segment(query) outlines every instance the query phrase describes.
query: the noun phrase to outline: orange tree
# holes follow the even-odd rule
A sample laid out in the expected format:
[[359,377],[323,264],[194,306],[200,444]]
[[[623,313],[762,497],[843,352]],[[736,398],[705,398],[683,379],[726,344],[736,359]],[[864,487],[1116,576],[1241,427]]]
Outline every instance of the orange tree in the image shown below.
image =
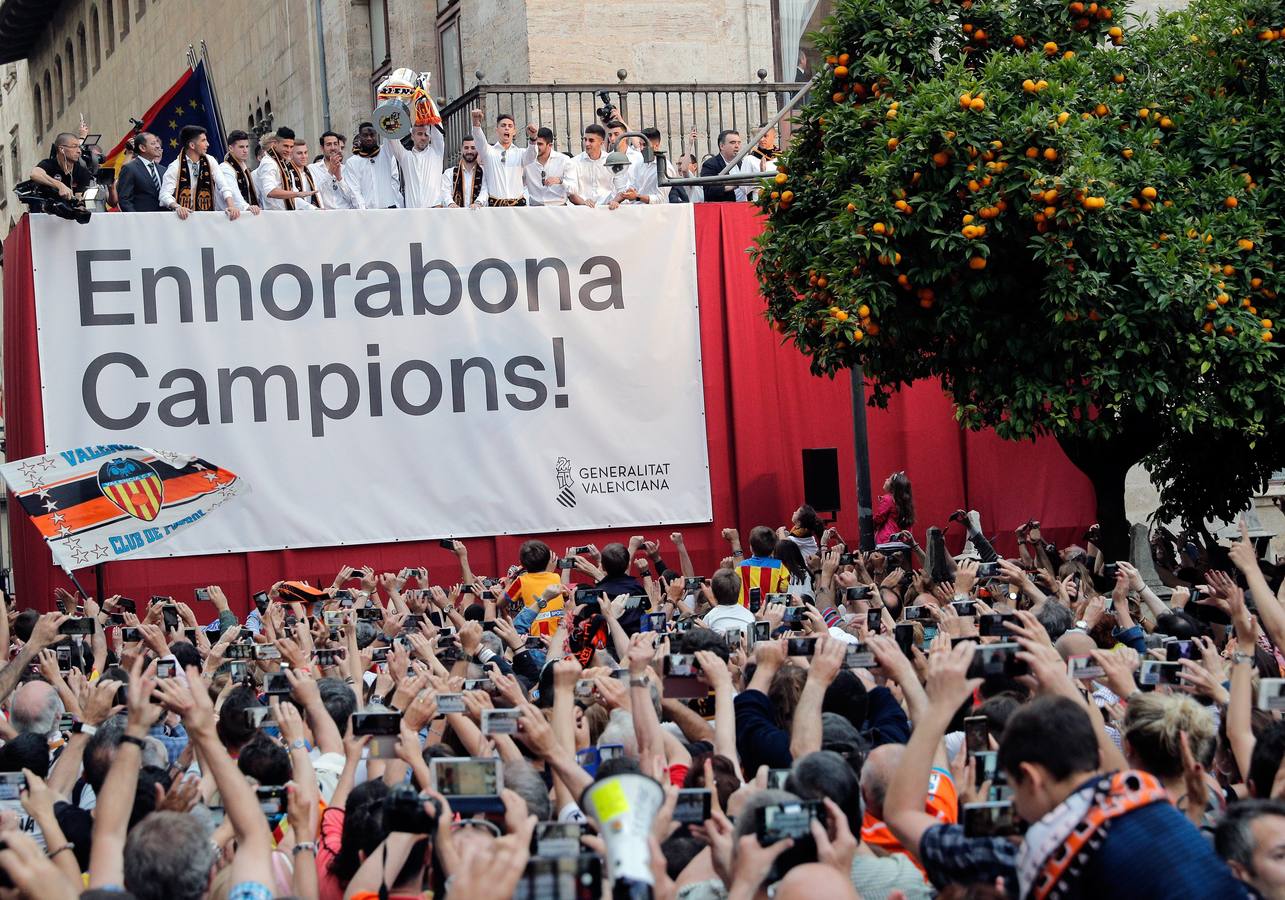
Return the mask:
[[808,356],[819,375],[861,364],[871,380],[876,405],[918,378],[937,378],[954,399],[961,424],[1017,440],[1050,433],[1093,482],[1109,550],[1124,550],[1124,472],[1141,460],[1162,492],[1162,513],[1197,525],[1207,515],[1233,516],[1285,456],[1285,372],[1273,330],[1283,283],[1274,261],[1285,243],[1280,172],[1285,168],[1285,5],[1278,0],[1203,0],[1147,23],[1130,21],[1122,5],[1060,0],[843,0],[817,39],[828,60],[796,122],[792,142],[760,201],[769,221],[753,253],[772,322]]

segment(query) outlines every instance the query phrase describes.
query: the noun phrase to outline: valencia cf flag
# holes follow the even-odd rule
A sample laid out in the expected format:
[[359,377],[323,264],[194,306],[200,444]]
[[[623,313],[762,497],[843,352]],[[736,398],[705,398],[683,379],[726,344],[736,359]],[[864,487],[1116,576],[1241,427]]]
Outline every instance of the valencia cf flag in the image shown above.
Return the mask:
[[128,445],[90,445],[0,465],[0,475],[47,542],[57,562],[66,570],[126,557],[200,521],[228,501],[249,491],[248,485],[234,473],[192,456]]

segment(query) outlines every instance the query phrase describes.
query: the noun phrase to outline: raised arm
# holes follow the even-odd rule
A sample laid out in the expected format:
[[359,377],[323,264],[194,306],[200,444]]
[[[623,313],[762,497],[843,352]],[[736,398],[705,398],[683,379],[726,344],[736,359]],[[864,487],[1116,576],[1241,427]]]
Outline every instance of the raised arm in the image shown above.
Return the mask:
[[815,652],[811,660],[806,681],[795,709],[791,729],[790,752],[794,760],[822,748],[822,705],[826,691],[844,664],[847,644],[828,635],[818,638]]
[[12,660],[0,672],[0,702],[6,700],[13,691],[29,665],[37,656],[40,651],[56,642],[59,638],[58,629],[68,617],[60,613],[50,612],[41,616],[34,627],[29,640]]
[[160,711],[149,701],[157,682],[154,676],[154,665],[144,674],[141,655],[134,662],[127,691],[128,716],[124,736],[115,751],[109,771],[96,801],[104,809],[95,809],[89,872],[89,888],[119,887],[124,884],[123,854],[137,786],[143,742]]
[[927,685],[928,705],[922,718],[916,721],[900,763],[889,783],[883,809],[885,822],[907,852],[918,857],[920,839],[928,829],[940,823],[924,809],[935,753],[956,711],[971,695],[982,679],[967,679],[966,674],[976,645],[969,640],[949,649],[942,645],[935,646],[930,654]]
[[187,669],[188,684],[177,678],[161,680],[155,687],[166,707],[181,716],[190,739],[200,754],[205,769],[213,778],[223,799],[227,818],[231,823],[237,839],[237,850],[231,865],[234,884],[251,882],[266,886],[272,884],[271,858],[272,836],[255,794],[217,737],[213,706],[199,672],[194,666]]

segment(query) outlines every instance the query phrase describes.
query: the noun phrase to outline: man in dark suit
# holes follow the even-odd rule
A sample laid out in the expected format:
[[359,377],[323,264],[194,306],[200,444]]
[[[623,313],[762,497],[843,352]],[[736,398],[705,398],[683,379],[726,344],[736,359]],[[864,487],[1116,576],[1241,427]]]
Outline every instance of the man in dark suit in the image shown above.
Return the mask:
[[164,173],[160,165],[162,150],[160,140],[153,134],[144,132],[137,135],[133,140],[136,158],[122,167],[117,183],[117,191],[121,210],[127,212],[161,211],[159,200],[161,183]]
[[[742,143],[741,135],[735,129],[722,130],[718,136],[719,153],[704,161],[700,172],[701,176],[718,176],[724,167],[732,161],[740,150]],[[758,189],[752,186],[705,185],[703,189],[703,198],[705,202],[743,202],[751,198]],[[762,171],[757,157],[748,155],[731,168],[728,174],[742,174]]]

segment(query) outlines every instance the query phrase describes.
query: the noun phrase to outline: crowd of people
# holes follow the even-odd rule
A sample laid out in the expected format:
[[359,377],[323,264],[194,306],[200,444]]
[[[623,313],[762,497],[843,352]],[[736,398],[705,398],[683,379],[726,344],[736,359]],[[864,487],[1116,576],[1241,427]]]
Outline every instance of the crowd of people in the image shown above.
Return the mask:
[[[420,566],[389,572],[345,566],[326,587],[288,580],[234,604],[217,585],[197,590],[190,603],[173,597],[91,599],[59,591],[56,612],[6,608],[0,627],[10,658],[0,673],[0,892],[7,896],[187,898],[594,898],[1066,898],[1285,897],[1285,741],[1283,570],[1263,560],[1247,535],[1225,547],[1197,534],[1155,533],[1153,585],[1130,562],[1105,560],[1094,529],[1074,546],[1054,547],[1033,521],[1019,529],[1017,557],[999,557],[977,514],[961,510],[918,540],[910,481],[900,472],[886,481],[875,550],[855,552],[806,505],[780,527],[726,528],[727,554],[711,571],[697,571],[680,532],[564,551],[528,539],[505,571],[475,572],[464,542],[448,541],[459,568],[434,579]],[[663,797],[653,817],[635,789],[642,782]],[[946,534],[962,528],[963,552],[947,553]]]
[[[126,144],[124,161],[115,180],[105,179],[103,207],[128,212],[174,211],[182,219],[194,211],[223,211],[231,219],[265,210],[300,211],[304,210],[524,206],[575,206],[601,208],[681,202],[730,202],[754,199],[755,185],[659,185],[655,161],[645,159],[641,138],[625,136],[630,127],[617,116],[587,125],[582,136],[583,150],[574,156],[557,149],[553,130],[528,123],[525,146],[516,145],[517,122],[509,112],[497,115],[492,140],[484,131],[482,111],[471,110],[471,130],[459,146],[458,164],[447,168],[444,132],[437,126],[416,126],[402,141],[385,137],[370,121],[359,124],[350,156],[345,135],[329,130],[321,135],[315,153],[303,136],[284,126],[262,137],[252,151],[251,134],[238,130],[226,134],[227,155],[220,161],[209,154],[210,138],[204,126],[188,125],[179,133],[180,154],[167,165],[162,165],[163,146],[155,134],[139,130]],[[77,202],[103,171],[101,149],[82,145],[89,130],[82,122],[81,135],[59,133],[48,158],[38,163],[29,176],[37,189],[51,198]],[[717,137],[718,152],[700,162],[696,153],[697,132],[692,130],[677,164],[667,161],[667,177],[716,175],[735,160],[744,139],[735,129],[725,129]],[[771,131],[728,171],[733,175],[774,172],[775,132]],[[654,151],[662,148],[662,132],[651,126],[641,130]]]

